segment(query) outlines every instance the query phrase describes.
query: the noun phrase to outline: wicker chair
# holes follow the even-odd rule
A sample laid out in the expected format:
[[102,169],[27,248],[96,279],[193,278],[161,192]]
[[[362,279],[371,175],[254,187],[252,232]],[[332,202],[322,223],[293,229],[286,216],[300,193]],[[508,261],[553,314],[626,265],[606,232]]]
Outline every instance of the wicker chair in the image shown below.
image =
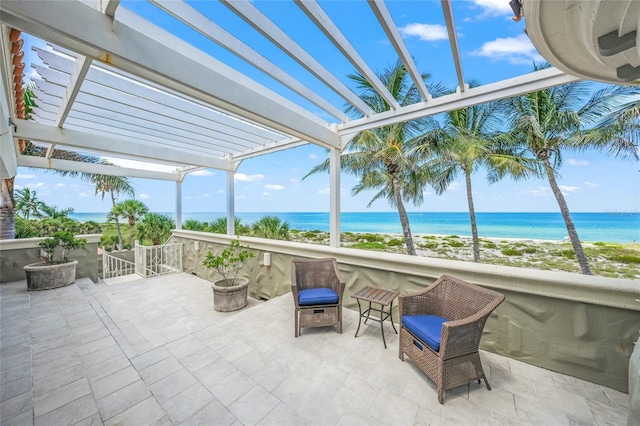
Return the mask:
[[505,299],[503,294],[471,284],[451,276],[444,275],[426,289],[416,293],[399,295],[400,322],[399,357],[403,361],[405,353],[437,386],[440,405],[444,403],[444,391],[473,381],[483,379],[488,390],[492,390],[483,371],[478,350],[484,326],[489,314]]
[[293,259],[291,265],[291,286],[295,307],[295,337],[299,336],[302,327],[319,327],[336,325],[338,333],[342,333],[342,301],[345,284],[340,277],[336,259],[331,258],[323,259]]

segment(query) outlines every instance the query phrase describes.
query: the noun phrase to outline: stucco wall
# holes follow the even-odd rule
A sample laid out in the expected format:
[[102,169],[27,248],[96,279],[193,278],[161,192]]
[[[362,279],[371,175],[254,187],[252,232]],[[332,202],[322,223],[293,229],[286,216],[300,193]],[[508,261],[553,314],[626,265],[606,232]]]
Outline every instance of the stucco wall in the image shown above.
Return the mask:
[[[243,237],[241,243],[250,246],[255,255],[240,274],[251,279],[249,290],[252,297],[268,299],[290,291],[290,262],[293,257],[336,257],[346,286],[344,304],[346,308],[357,310],[357,303],[350,296],[367,284],[406,293],[422,289],[443,274],[454,275],[471,282],[503,292],[507,298],[496,310],[487,322],[481,348],[529,363],[623,391],[628,393],[628,370],[629,360],[640,326],[640,280],[621,280],[576,274],[479,264],[348,249]],[[184,242],[184,271],[213,281],[216,274],[201,265],[208,250],[221,251],[232,237],[221,235],[180,230],[174,232],[170,242]],[[262,264],[265,252],[271,253],[272,266],[267,267]],[[199,240],[200,250],[195,250],[195,240]],[[394,318],[398,318],[397,306],[394,306]]]
[[[41,261],[40,249],[37,245],[42,238],[28,238],[30,239],[0,240],[0,283],[4,283],[16,281],[27,280],[23,266]],[[89,235],[79,235],[78,238],[83,238],[87,240],[86,248],[82,250],[74,250],[69,253],[69,259],[78,260],[78,264],[76,268],[76,278],[88,277],[94,282],[98,282],[98,260],[97,251],[101,236],[101,234],[91,234]]]

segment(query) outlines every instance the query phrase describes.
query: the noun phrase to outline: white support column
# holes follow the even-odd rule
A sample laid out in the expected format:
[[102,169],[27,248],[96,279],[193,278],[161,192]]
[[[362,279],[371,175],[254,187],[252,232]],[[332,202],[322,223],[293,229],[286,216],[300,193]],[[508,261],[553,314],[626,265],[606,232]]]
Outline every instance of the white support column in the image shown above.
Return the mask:
[[235,196],[234,191],[234,171],[226,171],[227,179],[227,235],[235,235],[235,221],[234,200]]
[[182,203],[181,188],[182,182],[180,181],[176,181],[176,228],[178,229],[182,229]]
[[340,164],[340,150],[333,148],[329,152],[330,158],[330,247],[336,248],[340,247],[340,173],[341,169]]

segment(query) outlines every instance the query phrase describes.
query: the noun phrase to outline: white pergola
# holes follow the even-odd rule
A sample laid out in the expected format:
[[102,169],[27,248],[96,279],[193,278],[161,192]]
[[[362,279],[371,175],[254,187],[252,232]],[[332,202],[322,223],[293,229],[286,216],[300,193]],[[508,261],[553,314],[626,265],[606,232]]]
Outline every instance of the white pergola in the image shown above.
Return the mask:
[[[242,34],[230,34],[211,16],[207,16],[182,0],[149,0],[150,4],[168,17],[180,21],[205,38],[226,49],[317,107],[323,116],[288,99],[124,7],[119,0],[73,0],[21,1],[1,0],[0,5],[1,37],[0,138],[2,157],[0,171],[3,178],[16,176],[18,166],[45,168],[175,181],[177,185],[176,213],[181,224],[180,184],[188,173],[208,168],[227,172],[227,216],[234,218],[233,174],[244,159],[310,143],[330,150],[330,218],[331,246],[339,247],[339,156],[348,141],[361,131],[575,81],[575,77],[553,68],[472,88],[466,87],[461,55],[458,46],[451,0],[441,0],[458,84],[456,93],[435,98],[430,95],[384,1],[369,0],[361,6],[370,8],[422,95],[421,102],[401,108],[353,46],[316,0],[294,0],[309,19],[307,25],[316,26],[392,107],[389,111],[376,114],[335,74],[307,52],[251,2],[222,0],[223,4],[350,105],[362,112],[363,118],[350,119],[335,103],[299,80],[268,57],[244,43]],[[18,119],[13,78],[16,60],[9,34],[12,28],[46,41],[47,47],[34,49],[42,65],[32,65],[42,79],[36,81],[37,107],[32,121]],[[171,166],[173,171],[89,164],[50,158],[54,148]],[[20,155],[16,142],[20,138],[49,146],[46,158]],[[227,220],[232,234],[234,221]]]

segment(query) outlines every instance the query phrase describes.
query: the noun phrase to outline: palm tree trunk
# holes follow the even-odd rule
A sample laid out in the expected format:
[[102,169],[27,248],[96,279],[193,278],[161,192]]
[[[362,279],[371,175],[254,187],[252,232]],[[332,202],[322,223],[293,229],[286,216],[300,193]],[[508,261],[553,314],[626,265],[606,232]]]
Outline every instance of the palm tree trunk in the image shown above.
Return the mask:
[[554,172],[547,158],[542,161],[553,193],[557,201],[567,229],[568,234],[583,274],[588,275],[592,275],[590,268],[579,237],[572,220],[568,207],[555,178]]
[[13,196],[13,190],[14,178],[10,178],[6,179],[2,179],[0,193],[0,239],[15,239],[15,204]]
[[[123,240],[119,222],[118,217],[117,215],[114,215],[115,224],[119,242],[119,250],[122,251],[123,249]],[[110,193],[112,201],[112,206],[115,207],[116,205],[116,201],[114,193],[113,189],[112,191],[111,189]]]
[[480,255],[478,235],[477,228],[474,205],[472,195],[472,191],[471,176],[469,171],[465,170],[465,174],[468,204],[471,224],[472,236],[473,250],[474,262],[480,262]]
[[402,192],[400,184],[398,178],[394,176],[393,180],[394,190],[399,217],[403,232],[404,237],[406,242],[407,252],[409,255],[416,256],[416,252],[410,228],[408,216],[403,203],[402,198]]

